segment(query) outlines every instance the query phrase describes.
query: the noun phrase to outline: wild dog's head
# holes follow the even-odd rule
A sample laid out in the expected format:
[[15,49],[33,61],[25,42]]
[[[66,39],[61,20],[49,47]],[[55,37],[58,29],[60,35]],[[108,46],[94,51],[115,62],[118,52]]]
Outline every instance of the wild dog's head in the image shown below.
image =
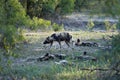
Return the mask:
[[53,38],[49,36],[48,36],[43,43],[44,44],[48,44],[52,42],[53,42]]

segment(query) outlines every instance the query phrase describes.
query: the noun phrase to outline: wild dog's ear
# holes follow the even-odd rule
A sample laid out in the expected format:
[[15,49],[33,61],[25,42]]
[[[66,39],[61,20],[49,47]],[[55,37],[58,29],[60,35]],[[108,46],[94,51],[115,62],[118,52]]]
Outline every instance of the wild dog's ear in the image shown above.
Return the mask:
[[50,37],[49,36],[45,39],[49,40]]

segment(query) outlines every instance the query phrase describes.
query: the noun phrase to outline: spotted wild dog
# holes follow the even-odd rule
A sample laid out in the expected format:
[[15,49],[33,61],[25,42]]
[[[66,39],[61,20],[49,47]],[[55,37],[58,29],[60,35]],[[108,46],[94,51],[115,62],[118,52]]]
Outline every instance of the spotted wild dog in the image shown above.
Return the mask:
[[65,41],[65,42],[69,48],[70,44],[69,46],[70,42],[70,39],[71,41],[72,37],[69,33],[65,32],[61,32],[63,33],[55,33],[50,36],[47,37],[43,43],[44,44],[50,44],[50,48],[52,46],[54,41],[57,41],[59,44],[61,49],[61,41]]

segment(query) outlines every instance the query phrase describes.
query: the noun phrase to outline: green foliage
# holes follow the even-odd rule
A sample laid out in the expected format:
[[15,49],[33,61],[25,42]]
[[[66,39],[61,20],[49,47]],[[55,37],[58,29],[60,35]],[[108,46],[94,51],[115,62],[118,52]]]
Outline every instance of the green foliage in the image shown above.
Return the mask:
[[23,25],[26,19],[26,14],[25,10],[22,6],[18,0],[8,0],[5,4],[6,17],[5,15],[6,19],[6,23],[9,24],[14,24],[15,26],[15,24],[19,25]]
[[9,25],[5,26],[0,26],[3,28],[1,28],[3,32],[1,38],[1,42],[3,45],[2,46],[5,50],[9,51],[8,50],[12,49],[15,45],[17,43],[20,41],[24,40],[24,38],[22,34],[22,30],[20,29],[14,28],[16,27],[12,25]]
[[110,30],[111,25],[109,21],[105,21],[105,27],[107,31]]
[[119,10],[120,6],[119,3],[120,5],[120,0],[105,0],[104,3],[105,1],[104,10],[106,14],[109,14],[113,16],[120,15],[120,8]]
[[21,2],[23,5],[24,7],[26,4],[27,8],[26,7],[27,10],[26,11],[28,15],[32,18],[35,16],[38,17],[42,17],[46,18],[50,17],[54,14],[63,14],[70,13],[74,11],[74,7],[75,3],[74,5],[75,0],[29,0],[25,2],[21,1]]
[[27,9],[26,7],[27,11],[26,9],[28,15],[32,18],[35,16],[38,17],[47,17],[54,13],[55,11],[55,9],[59,2],[59,0],[30,0],[26,2],[25,2],[21,1],[21,3],[25,6],[24,2],[25,3],[26,3]]
[[58,24],[54,23],[52,26],[53,30],[55,31],[59,31],[63,30],[63,25],[59,26]]
[[[112,39],[112,41],[111,41],[112,44],[111,44],[112,48],[110,52],[109,51],[107,55],[105,55],[105,58],[107,58],[107,60],[109,61],[109,64],[111,66],[111,68],[118,69],[120,68],[120,53],[119,53],[120,52],[120,44],[119,43],[120,43],[120,33],[118,35],[111,36]],[[115,74],[117,74],[116,72],[112,72],[110,74],[105,74],[105,77],[102,78],[106,80],[117,80],[120,79],[120,77]],[[118,73],[119,74],[119,73]],[[112,75],[112,76],[111,75]],[[111,76],[111,77],[110,76]]]
[[105,29],[108,31],[112,30],[116,30],[117,23],[116,25],[116,23],[112,24],[108,21],[103,22],[105,23]]
[[47,0],[43,2],[46,4],[43,4],[43,11],[45,11],[45,12],[42,13],[46,13],[47,10],[47,12],[54,13],[55,9],[59,2],[59,0]]
[[0,0],[0,24],[6,23],[5,22],[5,13],[4,4],[4,0]]
[[88,1],[86,0],[75,0],[75,10],[78,11],[82,11],[80,10],[84,7],[85,9],[87,5],[88,7]]
[[[47,30],[52,30],[50,28],[52,28],[53,31],[60,31],[60,30],[63,30],[63,25],[60,26],[58,24],[54,23],[53,25],[51,25],[51,22],[49,20],[44,20],[45,19],[37,18],[37,17],[33,17],[33,19],[30,19],[27,21],[27,25],[31,30],[39,30],[40,29],[40,30],[43,30],[43,31],[46,30],[47,31]],[[52,27],[51,27],[52,26]]]
[[113,35],[112,41],[113,53],[117,53],[120,54],[119,51],[120,53],[120,43],[119,45],[120,41],[120,32],[118,35],[114,36]]
[[[7,69],[10,68],[11,64],[11,60],[8,58],[11,56],[15,57],[17,55],[13,53],[12,54],[12,49],[15,48],[16,43],[17,43],[24,40],[24,38],[22,34],[22,29],[18,27],[21,27],[24,23],[25,25],[26,19],[26,13],[24,9],[18,0],[0,0],[0,48],[1,48],[0,51],[0,75],[7,67]],[[1,51],[3,49],[4,49],[2,52]]]
[[70,13],[74,11],[74,9],[75,3],[74,5],[75,0],[60,0],[60,5],[59,3],[60,7],[60,13],[63,14]]
[[47,20],[41,19],[42,18],[33,17],[33,19],[29,19],[27,22],[27,26],[29,26],[31,30],[39,30],[37,29],[44,30],[48,30],[48,29],[51,24],[51,22]]
[[[41,16],[41,13],[43,4],[43,0],[28,0],[25,2],[21,1],[24,7],[25,5],[26,7],[26,12],[32,19],[33,16],[37,16],[37,17]],[[24,3],[25,3],[25,4],[24,5]]]
[[69,13],[75,11],[83,11],[92,12],[97,14],[101,13],[105,14],[104,13],[108,15],[109,14],[113,14],[113,15],[117,14],[118,16],[120,13],[120,9],[119,11],[120,5],[119,6],[120,2],[119,0],[20,0],[20,1],[23,5],[26,10],[27,14],[32,18],[33,16],[40,17],[44,17],[46,18],[54,13],[60,14],[64,14]]
[[117,23],[113,23],[115,24],[112,24],[111,29],[113,30],[117,30]]
[[88,30],[92,31],[90,30],[92,30],[94,26],[94,22],[93,21],[89,21],[87,25]]
[[18,0],[7,0],[5,1],[1,0],[0,2],[1,7],[0,9],[2,12],[0,15],[0,25],[1,23],[0,28],[0,32],[1,38],[0,43],[2,44],[1,47],[2,47],[6,50],[8,50],[14,47],[15,43],[20,42],[18,41],[23,40],[23,37],[21,33],[22,32],[20,28],[18,27],[21,27],[24,23],[25,25],[26,19],[26,13],[24,9]]

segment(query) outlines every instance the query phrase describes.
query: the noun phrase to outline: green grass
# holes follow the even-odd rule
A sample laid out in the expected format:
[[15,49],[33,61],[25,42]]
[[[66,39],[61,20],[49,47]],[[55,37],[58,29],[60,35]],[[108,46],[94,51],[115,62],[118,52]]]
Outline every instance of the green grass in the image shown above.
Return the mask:
[[[105,57],[111,53],[98,47],[75,47],[74,45],[74,49],[67,48],[67,47],[63,42],[62,45],[64,48],[63,47],[60,51],[58,43],[54,43],[54,44],[50,50],[45,48],[43,44],[42,44],[44,39],[49,35],[53,33],[54,32],[47,32],[49,33],[43,32],[39,32],[41,33],[34,33],[31,35],[31,33],[26,33],[30,35],[24,37],[30,42],[27,45],[23,44],[18,44],[19,48],[13,50],[15,51],[12,51],[16,54],[19,54],[18,58],[12,59],[13,63],[12,62],[11,67],[5,67],[3,71],[0,75],[0,77],[3,77],[3,79],[8,79],[8,77],[22,80],[22,79],[25,80],[100,80],[104,79],[100,77],[104,77],[103,73],[105,73],[106,72],[98,71],[84,71],[79,69],[84,68],[109,68],[110,64],[109,57]],[[70,32],[70,34],[72,34],[74,40],[77,40],[75,39],[80,38],[82,42],[87,41],[97,42],[98,43],[103,46],[105,43],[106,42],[102,39],[104,35],[106,37],[109,35],[113,35],[118,33],[116,32],[107,32],[103,33],[99,32],[91,32],[79,31],[77,32]],[[72,63],[72,62],[76,65],[71,66],[67,66],[57,65],[54,63],[56,61],[54,60],[39,62],[35,61],[27,62],[23,61],[22,63],[22,60],[25,60],[29,58],[37,58],[46,53],[48,52],[52,54],[59,53],[57,54],[61,53],[69,55],[70,57],[67,58],[68,61]],[[94,56],[98,59],[97,62],[81,60],[72,60],[71,57],[73,56],[77,56],[81,55],[84,51],[87,51],[89,55]]]

